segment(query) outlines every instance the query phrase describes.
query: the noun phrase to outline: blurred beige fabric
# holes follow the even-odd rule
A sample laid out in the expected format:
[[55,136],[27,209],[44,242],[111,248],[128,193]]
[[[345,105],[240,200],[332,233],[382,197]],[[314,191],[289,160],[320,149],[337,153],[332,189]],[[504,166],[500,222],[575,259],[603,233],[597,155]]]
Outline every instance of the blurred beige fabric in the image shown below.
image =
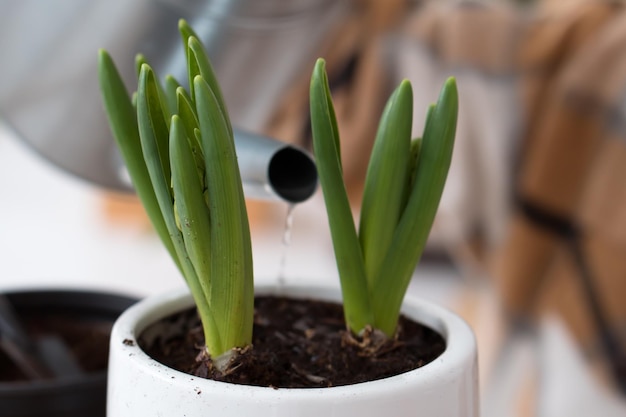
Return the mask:
[[[619,3],[596,1],[579,4],[574,8],[566,8],[537,20],[529,30],[520,53],[522,101],[526,109],[516,188],[518,203],[504,244],[497,256],[493,275],[510,310],[522,314],[538,310],[555,309],[566,317],[570,329],[590,350],[597,340],[597,330],[580,277],[582,272],[575,255],[570,249],[572,238],[580,247],[581,255],[588,268],[603,311],[624,343],[626,323],[626,305],[621,301],[626,293],[626,198],[625,170],[626,162],[626,57],[626,14]],[[537,215],[551,218],[552,226],[536,219]],[[555,222],[574,229],[560,232]],[[535,213],[529,216],[528,205]]]
[[[345,177],[354,202],[358,202],[369,152],[384,103],[391,91],[404,77],[411,80],[415,91],[414,136],[421,135],[427,105],[435,100],[445,77],[456,76],[460,94],[460,114],[454,158],[428,248],[449,252],[461,267],[490,277],[508,314],[532,318],[545,312],[558,313],[588,354],[601,353],[597,324],[581,276],[581,258],[586,267],[599,304],[623,350],[626,345],[626,255],[626,116],[626,13],[621,2],[596,0],[561,2],[549,2],[548,8],[518,9],[504,2],[394,2],[395,12],[386,14],[385,24],[373,25],[366,6],[338,33],[327,60],[342,141]],[[302,84],[279,110],[268,130],[280,137],[300,137],[308,145],[308,74],[304,74]],[[572,241],[580,254],[572,253]]]

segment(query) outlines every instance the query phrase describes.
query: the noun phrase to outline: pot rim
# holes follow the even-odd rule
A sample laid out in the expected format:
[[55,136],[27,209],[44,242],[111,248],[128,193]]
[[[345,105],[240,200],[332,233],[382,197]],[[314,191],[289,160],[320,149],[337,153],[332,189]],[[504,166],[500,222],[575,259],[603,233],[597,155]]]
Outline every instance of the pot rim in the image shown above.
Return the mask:
[[[179,290],[146,298],[125,311],[118,319],[113,328],[111,335],[111,352],[130,357],[135,361],[139,361],[143,371],[166,384],[192,386],[201,391],[222,390],[224,394],[233,396],[252,395],[258,398],[303,396],[307,397],[321,395],[325,397],[350,395],[356,392],[360,395],[384,395],[384,391],[393,391],[399,386],[404,386],[410,383],[412,387],[422,386],[427,389],[433,377],[454,378],[461,372],[465,364],[476,355],[476,343],[474,335],[468,324],[456,314],[429,301],[417,297],[406,295],[402,313],[440,333],[446,341],[446,349],[441,355],[429,363],[417,369],[386,378],[349,385],[319,388],[277,388],[234,384],[197,377],[168,367],[148,356],[139,346],[137,338],[143,330],[156,321],[193,305],[193,301],[187,287],[183,287]],[[306,298],[340,302],[341,294],[338,287],[323,285],[297,285],[289,284],[279,289],[274,285],[255,286],[255,295],[277,295],[298,298]]]

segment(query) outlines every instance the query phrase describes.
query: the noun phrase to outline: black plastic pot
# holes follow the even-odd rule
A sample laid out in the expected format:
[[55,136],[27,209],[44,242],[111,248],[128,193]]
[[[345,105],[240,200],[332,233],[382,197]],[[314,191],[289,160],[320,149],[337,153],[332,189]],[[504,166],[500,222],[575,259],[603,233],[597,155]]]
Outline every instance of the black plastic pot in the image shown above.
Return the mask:
[[[106,347],[98,356],[107,355],[103,357],[93,358],[96,362],[100,361],[99,369],[88,370],[82,375],[35,381],[24,380],[9,382],[5,379],[0,381],[0,415],[4,417],[67,417],[106,416],[106,366],[108,355],[108,337],[106,339]],[[118,316],[138,300],[134,298],[121,295],[90,291],[64,290],[43,290],[39,291],[20,291],[5,293],[21,320],[37,322],[40,316],[48,321],[50,317],[61,317],[68,320],[69,324],[89,328],[97,328],[99,336],[108,331]],[[7,357],[0,356],[0,376],[14,371]]]

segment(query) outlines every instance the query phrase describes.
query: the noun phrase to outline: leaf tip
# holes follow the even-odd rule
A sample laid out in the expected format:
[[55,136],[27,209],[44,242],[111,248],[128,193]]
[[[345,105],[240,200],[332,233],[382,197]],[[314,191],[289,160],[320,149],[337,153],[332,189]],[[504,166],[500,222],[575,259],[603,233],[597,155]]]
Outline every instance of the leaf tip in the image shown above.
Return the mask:
[[195,75],[192,81],[195,87],[196,86],[201,85],[206,82],[202,76],[203,75],[198,74],[196,75]]
[[149,64],[148,64],[144,62],[144,63],[141,64],[139,68],[139,78],[150,76],[152,72],[152,69]]
[[408,101],[412,104],[413,98],[413,91],[411,82],[407,79],[403,79],[396,90],[397,95],[396,98],[399,99],[403,100]]
[[315,64],[312,76],[312,82],[316,80],[317,79],[321,81],[325,82],[327,77],[326,72],[326,63],[324,59],[322,58],[318,58]]
[[458,102],[458,91],[457,87],[456,78],[454,77],[449,77],[445,82],[443,87],[442,90],[442,94],[446,94],[448,96],[452,98],[455,103]]
[[412,85],[409,79],[405,78],[401,81],[400,86],[402,88],[411,88],[412,90]]

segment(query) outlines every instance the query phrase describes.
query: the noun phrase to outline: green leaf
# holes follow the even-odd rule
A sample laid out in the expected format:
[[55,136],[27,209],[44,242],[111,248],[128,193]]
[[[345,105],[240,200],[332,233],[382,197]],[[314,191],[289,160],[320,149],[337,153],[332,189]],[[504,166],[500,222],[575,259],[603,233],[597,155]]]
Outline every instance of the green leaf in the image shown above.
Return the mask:
[[142,66],[145,64],[148,64],[146,57],[142,54],[136,54],[135,59],[135,69],[137,78],[139,78]]
[[449,78],[443,86],[437,103],[431,114],[424,133],[415,180],[407,206],[403,213],[380,273],[393,277],[393,280],[385,280],[382,276],[377,279],[373,291],[375,295],[373,302],[376,314],[376,327],[389,335],[394,334],[403,298],[415,268],[421,256],[433,223],[444,187],[451,160],[454,143],[458,110],[458,94],[454,78]]
[[136,112],[124,84],[114,63],[109,54],[104,50],[100,50],[98,56],[98,74],[101,93],[110,127],[130,176],[135,190],[153,225],[168,251],[180,269],[181,267],[159,206],[143,156],[139,135]]
[[194,156],[180,118],[175,114],[171,119],[170,142],[170,154],[172,170],[172,181],[175,205],[179,214],[184,244],[188,255],[198,276],[203,284],[208,299],[210,299],[210,283],[209,254],[211,253],[210,238],[210,218],[209,209],[204,202],[203,193],[203,187],[194,165]]
[[176,104],[177,112],[181,119],[185,129],[186,135],[191,138],[194,138],[194,131],[199,128],[199,124],[194,105],[184,88],[179,87],[176,92]]
[[179,82],[171,75],[167,75],[165,79],[165,85],[164,96],[165,94],[168,110],[170,115],[173,115],[177,113],[177,92],[178,88],[182,88]]
[[201,146],[201,141],[199,138],[199,129],[198,120],[193,105],[186,92],[182,87],[179,87],[176,92],[178,113],[185,130],[186,135],[190,138],[191,151],[192,151],[194,157],[194,161],[203,189],[205,188],[205,161]]
[[[190,70],[190,80],[193,80],[195,76],[200,75],[205,81],[215,96],[219,109],[222,114],[228,114],[226,105],[218,81],[211,64],[201,43],[196,37],[190,37],[188,40],[188,51],[191,63]],[[232,137],[233,134],[230,119],[226,118],[227,127]],[[192,96],[194,94],[192,89]],[[198,73],[193,73],[195,71]]]
[[171,206],[171,194],[168,186],[162,186],[158,183],[163,179],[169,179],[164,183],[168,184],[171,174],[168,143],[169,139],[168,115],[162,111],[166,107],[162,102],[162,96],[159,91],[159,85],[154,73],[148,64],[144,64],[140,72],[137,105],[137,111],[140,135],[144,157],[159,201],[168,199]]
[[253,288],[252,254],[250,242],[249,228],[241,180],[235,150],[234,139],[230,130],[227,114],[223,112],[215,93],[201,76],[196,76],[193,80],[197,113],[199,120],[203,152],[205,156],[206,180],[209,196],[211,248],[220,248],[211,252],[211,276],[220,278],[213,278],[210,302],[216,323],[220,328],[223,351],[214,351],[210,353],[217,357],[235,345],[241,347],[251,343],[252,334]]
[[209,331],[211,324],[215,321],[196,272],[186,251],[181,231],[177,228],[172,192],[170,188],[171,176],[169,156],[169,138],[168,123],[164,120],[163,107],[154,74],[148,64],[143,64],[140,72],[137,96],[137,117],[143,157],[163,220],[173,247],[173,256],[178,264],[187,283],[200,313],[205,331]]
[[[209,209],[204,202],[203,188],[194,165],[194,156],[180,118],[174,114],[170,124],[170,155],[172,170],[172,181],[175,207],[178,214],[185,249],[197,277],[199,286],[204,295],[203,300],[206,309],[211,311],[207,301],[211,299],[212,284],[210,264],[211,242]],[[210,352],[222,350],[222,342],[219,330],[214,320],[203,322],[205,330],[207,347]],[[210,312],[212,318],[214,313]]]
[[410,83],[405,79],[390,97],[382,115],[367,171],[362,201],[359,234],[367,275],[369,288],[372,288],[374,279],[380,276],[380,270],[405,204],[406,188],[409,171],[411,140],[413,96]]
[[345,318],[348,326],[354,333],[358,333],[373,322],[367,286],[365,268],[359,242],[343,180],[340,158],[339,138],[335,114],[329,89],[324,60],[318,59],[312,75],[310,89],[310,106],[314,151],[329,221],[331,233],[343,295]]
[[[160,98],[160,102],[162,106],[162,110],[166,123],[169,128],[169,120],[171,116],[172,112],[168,102],[168,97],[163,88],[158,80],[158,75],[152,70],[154,74],[155,83]],[[143,65],[149,65],[146,58],[143,54],[137,54],[135,57],[135,66],[138,79],[140,76]]]
[[403,209],[407,205],[411,190],[412,190],[415,182],[415,178],[417,173],[417,169],[419,161],[419,156],[421,152],[422,137],[412,139],[410,147],[409,166],[409,170],[407,180],[405,184],[404,198]]
[[[188,74],[190,85],[190,92],[192,99],[195,99],[194,85],[193,80],[198,75],[202,76],[215,96],[220,110],[224,114],[228,114],[223,95],[216,76],[205,49],[200,40],[200,38],[197,34],[187,23],[183,18],[179,22],[179,29],[185,50],[188,66]],[[232,136],[232,127],[228,117],[226,121]]]
[[[201,39],[200,38],[190,25],[183,19],[180,19],[178,23],[178,27],[182,40],[184,49],[186,54],[186,59],[188,63],[190,61],[190,57],[188,53],[189,52],[188,47],[188,41],[191,36],[197,39]],[[190,78],[190,89],[193,83],[193,78]],[[197,73],[193,76],[198,75]]]

